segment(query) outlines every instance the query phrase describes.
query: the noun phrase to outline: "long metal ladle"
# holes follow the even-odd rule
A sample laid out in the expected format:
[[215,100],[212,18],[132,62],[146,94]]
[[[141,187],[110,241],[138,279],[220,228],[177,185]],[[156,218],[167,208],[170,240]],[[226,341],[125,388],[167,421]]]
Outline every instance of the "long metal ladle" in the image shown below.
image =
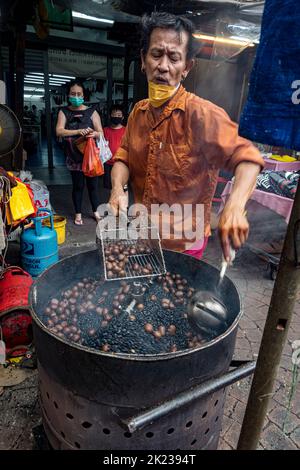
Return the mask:
[[220,292],[219,288],[224,278],[228,265],[231,265],[235,257],[235,252],[231,247],[230,252],[230,261],[226,262],[224,257],[222,261],[219,280],[215,290],[199,290],[193,295],[188,305],[187,314],[188,312],[188,320],[193,328],[200,333],[216,336],[227,330],[228,324],[228,310],[221,298]]

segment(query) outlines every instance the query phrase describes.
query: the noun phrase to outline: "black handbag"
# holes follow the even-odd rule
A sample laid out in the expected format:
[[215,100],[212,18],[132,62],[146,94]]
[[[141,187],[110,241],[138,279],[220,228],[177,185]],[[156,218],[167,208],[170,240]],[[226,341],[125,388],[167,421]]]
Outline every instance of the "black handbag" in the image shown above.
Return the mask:
[[83,159],[83,155],[77,147],[76,143],[75,145],[75,139],[76,141],[77,137],[65,137],[64,140],[64,154],[76,163],[82,163]]
[[[66,129],[71,130],[76,130],[80,128],[85,128],[89,127],[93,128],[93,124],[91,119],[94,109],[92,108],[88,108],[83,111],[72,111],[65,106],[62,110],[66,117]],[[64,138],[64,151],[66,156],[76,163],[83,163],[83,154],[78,148],[76,144],[76,140],[80,137],[78,136],[70,136]]]

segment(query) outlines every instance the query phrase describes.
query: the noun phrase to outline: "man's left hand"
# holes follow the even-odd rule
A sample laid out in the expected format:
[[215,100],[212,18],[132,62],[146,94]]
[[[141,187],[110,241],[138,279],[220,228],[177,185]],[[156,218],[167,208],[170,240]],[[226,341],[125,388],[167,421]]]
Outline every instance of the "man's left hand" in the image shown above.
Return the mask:
[[227,203],[225,206],[220,218],[218,227],[221,244],[225,260],[229,262],[230,260],[230,247],[231,245],[234,249],[238,249],[244,244],[248,237],[249,231],[249,225],[248,221],[246,217],[246,213],[244,208]]

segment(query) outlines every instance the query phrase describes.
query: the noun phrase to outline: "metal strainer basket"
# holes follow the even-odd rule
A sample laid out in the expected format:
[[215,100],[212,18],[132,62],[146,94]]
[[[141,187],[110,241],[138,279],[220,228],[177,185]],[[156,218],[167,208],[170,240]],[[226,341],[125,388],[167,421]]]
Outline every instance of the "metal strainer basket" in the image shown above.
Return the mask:
[[125,228],[108,229],[100,231],[100,235],[101,249],[104,262],[104,274],[106,280],[122,280],[146,277],[151,277],[163,275],[166,273],[165,263],[162,251],[160,238],[157,228],[153,226],[145,226],[131,229],[130,224]]

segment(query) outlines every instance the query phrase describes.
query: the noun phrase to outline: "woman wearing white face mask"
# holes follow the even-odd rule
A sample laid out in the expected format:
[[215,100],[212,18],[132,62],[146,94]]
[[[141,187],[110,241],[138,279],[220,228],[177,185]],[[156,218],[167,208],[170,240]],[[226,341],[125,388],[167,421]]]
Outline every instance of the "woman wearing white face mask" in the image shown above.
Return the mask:
[[72,196],[75,212],[74,224],[78,225],[82,225],[82,220],[81,209],[84,186],[86,180],[90,200],[95,218],[98,220],[98,216],[96,211],[100,201],[98,177],[85,177],[82,171],[82,164],[83,156],[78,150],[74,142],[78,137],[89,135],[97,140],[103,132],[100,116],[95,110],[84,105],[84,88],[80,81],[74,81],[69,83],[68,88],[68,97],[70,105],[63,108],[59,111],[56,129],[57,137],[64,137],[66,160],[66,164],[71,173],[73,185]]

